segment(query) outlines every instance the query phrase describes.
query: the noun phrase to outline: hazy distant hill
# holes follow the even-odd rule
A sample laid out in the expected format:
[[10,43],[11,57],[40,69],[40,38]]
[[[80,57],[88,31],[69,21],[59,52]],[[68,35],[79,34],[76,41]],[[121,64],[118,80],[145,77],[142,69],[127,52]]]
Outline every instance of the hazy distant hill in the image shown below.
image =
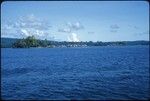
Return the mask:
[[17,41],[17,40],[21,40],[20,39],[14,38],[1,38],[1,47],[3,48],[12,47],[13,43]]

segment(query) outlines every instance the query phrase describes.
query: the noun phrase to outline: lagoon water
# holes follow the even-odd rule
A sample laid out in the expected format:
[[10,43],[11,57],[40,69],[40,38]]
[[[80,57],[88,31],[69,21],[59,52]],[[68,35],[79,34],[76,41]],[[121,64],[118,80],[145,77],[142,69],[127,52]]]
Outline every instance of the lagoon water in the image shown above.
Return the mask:
[[57,100],[84,99],[100,100],[129,99],[139,99],[143,100],[150,99],[149,90],[150,90],[149,85],[149,46],[103,46],[101,47],[75,48],[41,48],[19,49],[13,49],[9,48],[1,49],[1,91],[2,99],[8,100],[11,99],[19,99],[26,100],[30,99],[43,100],[53,99]]

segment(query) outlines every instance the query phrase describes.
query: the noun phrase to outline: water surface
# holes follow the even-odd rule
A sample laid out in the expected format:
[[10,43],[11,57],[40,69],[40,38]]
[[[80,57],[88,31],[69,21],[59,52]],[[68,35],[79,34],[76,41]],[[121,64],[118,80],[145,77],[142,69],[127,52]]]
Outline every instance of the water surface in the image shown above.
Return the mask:
[[1,86],[2,99],[37,99],[57,99],[61,100],[78,99],[106,100],[123,99],[142,99],[140,100],[150,99],[149,92],[149,46],[105,46],[103,47],[99,47],[77,48],[41,48],[19,49],[14,49],[8,48],[2,49],[1,64],[1,77],[2,81]]

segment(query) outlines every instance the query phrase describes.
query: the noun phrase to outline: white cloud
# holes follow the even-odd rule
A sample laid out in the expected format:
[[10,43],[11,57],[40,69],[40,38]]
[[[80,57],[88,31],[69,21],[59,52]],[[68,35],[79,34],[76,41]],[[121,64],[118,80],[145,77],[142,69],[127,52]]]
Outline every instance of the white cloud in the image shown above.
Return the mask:
[[149,30],[146,30],[146,31],[135,33],[135,35],[149,35]]
[[79,30],[84,28],[82,24],[80,22],[76,22],[74,23],[68,22],[67,25],[71,30]]
[[116,24],[112,25],[109,27],[112,29],[119,29],[120,27]]
[[30,35],[28,31],[24,29],[21,29],[22,34],[21,32],[21,34],[27,36],[29,36]]
[[69,28],[66,28],[62,29],[58,29],[59,33],[60,32],[70,33],[71,31],[71,29]]
[[116,31],[117,33],[119,28],[121,28],[116,24],[114,24],[110,26],[111,30],[110,28],[110,32],[116,33]]
[[[2,30],[1,30],[3,34],[3,36],[6,36],[6,33],[8,37],[9,35],[10,34],[12,34],[12,29],[14,33],[13,34],[14,37],[19,37],[17,36],[24,37],[25,37],[33,35],[38,38],[40,39],[45,38],[49,38],[47,37],[51,26],[50,25],[48,22],[35,16],[36,15],[30,14],[32,15],[28,15],[23,17],[17,18],[19,19],[15,22],[13,22],[7,21],[9,22],[4,24],[4,26],[2,23]],[[13,36],[11,35],[9,36]]]
[[139,29],[141,28],[135,25],[128,24],[127,26],[130,28],[138,30]]
[[73,42],[79,42],[80,41],[76,33],[71,33],[70,37],[69,35],[68,37],[68,41]]
[[61,32],[70,33],[74,31],[80,30],[84,28],[82,24],[79,22],[77,22],[73,23],[69,22],[65,25],[67,26],[63,26],[67,28],[62,28],[58,29],[58,32]]
[[58,32],[70,33],[69,34],[68,38],[67,36],[68,41],[73,42],[79,42],[80,41],[76,33],[73,32],[76,31],[77,31],[85,28],[83,26],[80,22],[77,22],[73,23],[69,22],[66,24],[67,25],[63,27],[65,28],[58,29]]
[[29,28],[43,30],[47,30],[51,27],[47,21],[42,20],[38,18],[33,15],[29,15],[24,17],[23,17],[18,20],[14,25],[16,28]]
[[11,24],[7,24],[3,23],[5,24],[1,24],[1,37],[10,37],[8,36],[12,37],[17,36],[17,35],[14,29],[13,30],[13,26]]

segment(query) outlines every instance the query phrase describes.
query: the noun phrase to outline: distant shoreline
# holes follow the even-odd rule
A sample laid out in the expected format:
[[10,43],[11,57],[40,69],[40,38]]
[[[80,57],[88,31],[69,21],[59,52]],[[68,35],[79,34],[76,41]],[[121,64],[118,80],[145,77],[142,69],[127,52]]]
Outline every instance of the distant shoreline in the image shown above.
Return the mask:
[[118,45],[114,46],[92,46],[80,47],[82,46],[76,47],[34,47],[24,48],[20,48],[6,47],[1,47],[1,49],[4,48],[8,49],[6,48],[11,49],[9,48],[14,49],[41,49],[46,48],[44,49],[49,48],[86,48],[99,47],[120,47],[133,46],[133,47],[136,46],[150,46],[148,45]]
[[105,42],[99,41],[95,42],[91,41],[86,42],[80,41],[82,42],[74,42],[60,41],[62,42],[56,41],[44,40],[39,40],[34,38],[34,36],[30,36],[25,39],[21,39],[5,38],[1,38],[1,48],[58,48],[56,47],[60,48],[67,47],[65,48],[74,47],[86,47],[101,46],[127,46],[142,45],[149,45],[150,41],[141,40],[137,41],[121,41]]

